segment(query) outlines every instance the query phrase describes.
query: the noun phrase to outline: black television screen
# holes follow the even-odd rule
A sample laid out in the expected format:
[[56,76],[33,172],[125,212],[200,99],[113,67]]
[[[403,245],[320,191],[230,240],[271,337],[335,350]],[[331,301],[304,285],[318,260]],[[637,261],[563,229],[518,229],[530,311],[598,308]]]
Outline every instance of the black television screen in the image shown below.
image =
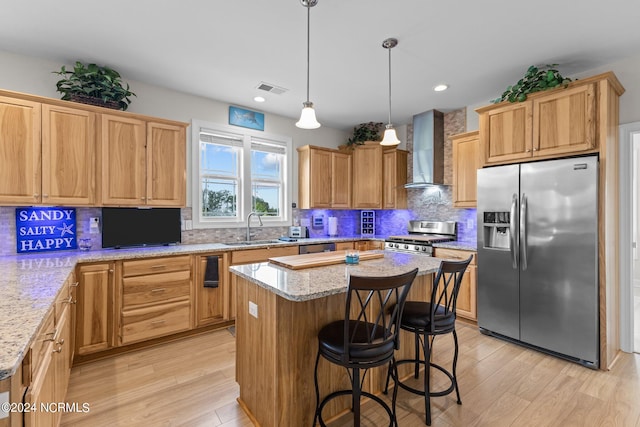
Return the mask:
[[113,248],[139,246],[162,245],[181,243],[181,217],[179,208],[157,208],[153,209],[123,208],[102,208],[102,248]]

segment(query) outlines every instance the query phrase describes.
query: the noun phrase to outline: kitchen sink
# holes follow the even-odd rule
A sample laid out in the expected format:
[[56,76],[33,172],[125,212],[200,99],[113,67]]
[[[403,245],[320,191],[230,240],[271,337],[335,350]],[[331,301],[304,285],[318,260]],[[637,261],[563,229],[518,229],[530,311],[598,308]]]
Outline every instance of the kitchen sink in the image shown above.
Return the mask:
[[224,245],[233,246],[247,246],[262,245],[266,245],[280,243],[285,243],[285,242],[278,240],[255,240],[251,241],[228,242],[223,243]]

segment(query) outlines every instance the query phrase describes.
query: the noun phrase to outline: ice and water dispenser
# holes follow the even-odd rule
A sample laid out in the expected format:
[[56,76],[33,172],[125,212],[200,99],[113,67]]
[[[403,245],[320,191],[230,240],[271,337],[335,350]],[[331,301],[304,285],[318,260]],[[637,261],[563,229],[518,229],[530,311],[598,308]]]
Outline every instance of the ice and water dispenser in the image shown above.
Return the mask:
[[483,212],[484,247],[491,249],[501,249],[508,250],[510,246],[510,221],[512,220],[510,212]]

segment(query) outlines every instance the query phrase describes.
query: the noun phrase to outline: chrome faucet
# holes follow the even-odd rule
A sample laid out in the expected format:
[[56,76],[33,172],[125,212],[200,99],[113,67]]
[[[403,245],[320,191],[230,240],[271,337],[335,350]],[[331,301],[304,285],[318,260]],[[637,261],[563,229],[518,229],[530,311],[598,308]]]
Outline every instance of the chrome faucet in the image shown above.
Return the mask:
[[251,223],[251,216],[256,215],[259,221],[260,226],[263,226],[263,223],[261,219],[261,214],[256,212],[252,212],[248,214],[247,219],[246,241],[250,241],[251,239],[251,233],[250,235],[251,226],[250,221]]

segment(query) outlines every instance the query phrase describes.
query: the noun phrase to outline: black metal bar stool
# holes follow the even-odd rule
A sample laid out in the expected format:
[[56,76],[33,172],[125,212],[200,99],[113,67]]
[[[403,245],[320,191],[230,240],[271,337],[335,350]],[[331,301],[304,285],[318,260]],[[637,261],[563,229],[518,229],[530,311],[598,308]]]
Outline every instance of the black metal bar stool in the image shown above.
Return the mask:
[[[415,359],[394,360],[390,363],[384,392],[387,393],[390,377],[394,376],[394,382],[399,386],[415,394],[424,395],[425,401],[426,424],[431,426],[431,415],[430,398],[447,395],[455,390],[458,404],[462,403],[460,397],[456,374],[456,369],[458,354],[458,341],[455,326],[456,314],[455,314],[457,298],[464,273],[473,256],[464,261],[442,261],[433,283],[430,302],[407,301],[402,313],[400,325],[401,329],[414,333],[415,343]],[[453,333],[455,347],[451,373],[441,366],[431,362],[431,351],[435,336]],[[414,377],[418,379],[420,365],[425,365],[424,384],[422,390],[416,389],[401,382],[397,377],[397,365],[411,363],[415,365]],[[447,389],[439,391],[430,391],[430,371],[432,367],[444,373],[452,383]],[[420,353],[421,341],[425,360],[420,360]],[[394,389],[394,403],[396,391]]]
[[[323,327],[318,334],[318,351],[315,366],[314,378],[316,397],[316,407],[313,426],[318,421],[322,427],[326,426],[322,418],[322,410],[329,401],[338,396],[352,395],[352,408],[355,427],[360,427],[360,397],[366,396],[382,406],[390,417],[390,427],[397,426],[395,414],[395,390],[391,408],[379,397],[361,390],[368,369],[390,363],[393,359],[393,355],[399,344],[399,322],[408,292],[419,269],[415,269],[401,275],[381,277],[350,276],[346,299],[345,320],[334,321]],[[351,381],[351,389],[332,392],[321,401],[318,380],[318,366],[321,356],[330,362],[344,367],[348,370]],[[391,363],[390,369],[394,369],[395,365]],[[361,379],[360,370],[364,370]]]

